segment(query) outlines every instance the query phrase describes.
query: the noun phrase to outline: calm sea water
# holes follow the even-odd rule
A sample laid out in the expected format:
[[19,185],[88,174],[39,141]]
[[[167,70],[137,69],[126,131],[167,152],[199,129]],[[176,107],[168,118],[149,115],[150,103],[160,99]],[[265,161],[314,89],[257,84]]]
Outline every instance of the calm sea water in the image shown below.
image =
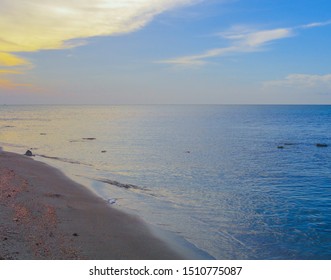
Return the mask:
[[[114,207],[138,214],[148,222],[183,237],[196,246],[218,259],[331,259],[331,106],[190,106],[0,106],[0,146],[7,150],[23,153],[29,148],[36,154],[36,158],[60,168],[69,176],[82,183],[107,200]],[[329,147],[316,147],[316,143],[326,143]]]

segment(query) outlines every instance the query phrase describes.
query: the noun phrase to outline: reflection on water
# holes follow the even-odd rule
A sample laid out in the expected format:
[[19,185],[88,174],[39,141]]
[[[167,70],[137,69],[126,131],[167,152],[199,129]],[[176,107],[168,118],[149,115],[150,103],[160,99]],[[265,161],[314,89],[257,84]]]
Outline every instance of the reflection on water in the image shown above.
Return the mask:
[[[219,259],[329,259],[331,255],[331,163],[330,159],[331,141],[329,126],[331,119],[331,107],[325,106],[0,106],[0,146],[22,153],[31,148],[39,159],[61,168],[70,176],[85,184],[95,192],[115,204],[113,206],[140,214],[149,222],[179,234],[197,246]],[[328,143],[328,147],[316,147],[316,143]]]

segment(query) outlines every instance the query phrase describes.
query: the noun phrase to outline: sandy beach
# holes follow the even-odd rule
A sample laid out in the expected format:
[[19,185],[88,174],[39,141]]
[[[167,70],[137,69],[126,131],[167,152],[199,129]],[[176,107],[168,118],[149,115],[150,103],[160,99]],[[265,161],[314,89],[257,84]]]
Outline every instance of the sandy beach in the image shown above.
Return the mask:
[[136,260],[141,259],[180,259],[185,258],[168,244],[152,234],[148,227],[138,218],[111,208],[105,201],[91,193],[87,189],[64,176],[60,171],[26,156],[0,151],[0,259],[130,259]]

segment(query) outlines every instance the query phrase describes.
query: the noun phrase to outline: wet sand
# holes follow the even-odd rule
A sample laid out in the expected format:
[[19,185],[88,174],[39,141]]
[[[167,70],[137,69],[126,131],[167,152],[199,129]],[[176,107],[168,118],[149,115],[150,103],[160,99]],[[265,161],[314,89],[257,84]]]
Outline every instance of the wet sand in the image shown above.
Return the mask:
[[59,171],[45,164],[28,157],[6,152],[0,151],[0,259],[116,259],[126,259],[131,260],[148,259],[152,260],[165,259],[181,259],[186,258],[168,244],[151,233],[148,227],[137,217],[132,216],[112,208],[103,200],[93,194],[84,187],[70,180]]

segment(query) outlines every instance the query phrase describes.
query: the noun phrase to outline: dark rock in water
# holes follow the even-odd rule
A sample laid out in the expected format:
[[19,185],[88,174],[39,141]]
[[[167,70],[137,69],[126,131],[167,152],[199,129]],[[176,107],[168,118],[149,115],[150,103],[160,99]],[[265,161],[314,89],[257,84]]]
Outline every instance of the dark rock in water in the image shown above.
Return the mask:
[[132,189],[143,190],[144,188],[131,184],[124,184],[117,181],[106,179],[97,179],[97,181],[105,183],[122,188],[127,189]]
[[190,151],[186,151],[185,153],[190,153]]
[[96,140],[96,138],[89,137],[87,138],[81,138],[84,140]]
[[106,153],[107,151],[106,150],[102,150],[101,153]]
[[27,150],[25,154],[27,156],[33,156],[32,152],[29,150]]
[[317,142],[316,147],[328,147],[328,145],[324,143],[318,143]]
[[76,233],[71,234],[76,237],[79,236],[79,235],[80,234]]
[[277,146],[278,149],[284,149],[284,146]]

